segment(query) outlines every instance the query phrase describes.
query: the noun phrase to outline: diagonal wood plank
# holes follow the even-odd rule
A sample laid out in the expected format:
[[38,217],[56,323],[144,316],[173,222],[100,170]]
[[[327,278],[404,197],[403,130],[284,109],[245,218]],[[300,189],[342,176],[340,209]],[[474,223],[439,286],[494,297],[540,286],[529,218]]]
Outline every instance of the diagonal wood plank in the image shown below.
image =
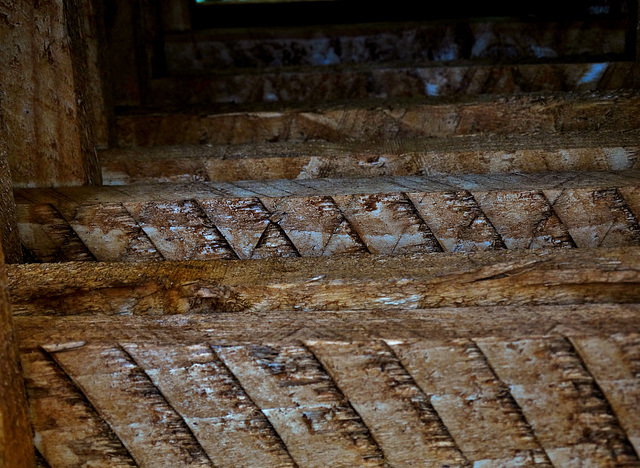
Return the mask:
[[334,379],[368,427],[391,465],[401,467],[413,466],[418,461],[425,467],[449,466],[454,467],[471,466],[464,456],[429,401],[428,397],[420,390],[394,354],[384,342],[347,343],[343,342],[307,342],[310,347]]
[[626,335],[618,334],[607,338],[594,336],[573,338],[572,341],[589,371],[599,385],[625,431],[637,454],[640,454],[640,417],[638,413],[640,402],[640,340],[637,334]]
[[43,346],[63,369],[73,380],[98,412],[107,422],[140,466],[212,466],[212,463],[184,421],[144,373],[120,346],[83,344],[75,348],[61,349],[55,345]]
[[253,401],[259,406],[283,439],[295,461],[301,466],[314,467],[386,466],[384,456],[363,422],[312,354],[302,346],[284,346],[255,345],[239,347],[216,347],[217,353],[238,379]]
[[470,340],[391,342],[388,343],[417,384],[429,397],[431,403],[463,454],[476,466],[482,467],[489,466],[552,466],[521,410],[509,392],[509,388],[494,373],[479,348]]
[[214,464],[219,467],[251,466],[256,467],[291,467],[295,466],[280,438],[258,407],[254,404],[235,378],[207,345],[180,346],[159,344],[131,343],[122,346],[140,364],[174,409],[179,412]]
[[[31,420],[35,434],[35,445],[47,465],[53,468],[85,465],[106,468],[134,467],[138,466],[117,436],[105,422],[84,395],[48,354],[36,348],[22,351],[22,359],[29,399]],[[75,342],[66,346],[80,346],[83,342]]]
[[514,397],[554,465],[570,467],[582,466],[586,463],[596,466],[610,467],[619,466],[640,466],[640,462],[609,404],[593,377],[589,374],[579,356],[566,338],[558,337],[544,338],[502,342],[479,340],[478,345],[499,378],[509,386]]

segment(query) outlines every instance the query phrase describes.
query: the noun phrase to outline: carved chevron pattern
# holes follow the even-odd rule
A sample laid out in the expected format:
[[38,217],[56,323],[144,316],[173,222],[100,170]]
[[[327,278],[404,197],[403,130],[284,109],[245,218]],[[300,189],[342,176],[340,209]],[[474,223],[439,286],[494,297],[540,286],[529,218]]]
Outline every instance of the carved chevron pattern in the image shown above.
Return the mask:
[[399,178],[407,191],[371,193],[364,184],[360,194],[314,195],[291,193],[267,185],[260,189],[264,196],[209,198],[203,197],[180,199],[180,192],[167,201],[128,201],[111,198],[104,201],[72,204],[54,201],[42,203],[19,203],[17,213],[22,242],[33,261],[109,261],[241,259],[296,256],[315,256],[354,253],[392,254],[440,252],[466,252],[499,249],[618,247],[640,245],[640,228],[638,224],[640,193],[636,187],[575,188],[532,190],[486,190],[416,191],[421,185],[410,178]]
[[303,343],[226,345],[194,344],[73,343],[49,345],[23,352],[36,444],[43,463],[55,467],[78,466],[272,466],[276,467],[377,466],[575,466],[576,460],[593,467],[639,467],[640,421],[635,403],[640,397],[640,336],[632,335],[567,339],[560,335],[507,341],[495,338],[416,341],[367,341],[345,342],[307,341]]

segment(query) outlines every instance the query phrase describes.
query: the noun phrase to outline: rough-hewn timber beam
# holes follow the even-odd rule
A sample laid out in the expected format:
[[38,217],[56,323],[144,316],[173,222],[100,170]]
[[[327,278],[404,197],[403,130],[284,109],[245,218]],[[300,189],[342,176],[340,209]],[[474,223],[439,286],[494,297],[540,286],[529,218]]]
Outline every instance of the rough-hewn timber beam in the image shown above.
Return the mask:
[[88,89],[95,85],[87,73],[87,58],[86,43],[97,38],[90,38],[85,29],[83,14],[77,0],[52,0],[37,2],[3,0],[0,4],[0,14],[4,19],[0,24],[1,45],[0,50],[0,85],[3,90],[1,108],[7,129],[8,158],[15,186],[44,186],[79,185],[99,183],[101,178],[92,131],[92,102]]
[[137,315],[203,313],[214,311],[325,310],[356,309],[361,310],[412,309],[429,307],[538,304],[632,303],[640,301],[640,249],[636,248],[486,252],[469,254],[440,254],[401,256],[338,256],[325,258],[279,259],[240,261],[123,263],[85,263],[9,265],[10,291],[16,315],[37,314],[44,310],[60,315],[103,313]]
[[546,135],[570,132],[611,131],[634,130],[640,128],[640,94],[633,92],[578,95],[572,94],[517,96],[508,99],[483,96],[454,102],[438,101],[397,101],[382,105],[378,102],[360,102],[331,106],[326,105],[300,106],[266,105],[225,109],[146,109],[118,116],[118,138],[121,147],[187,144],[237,144],[286,141],[322,140],[335,142],[359,140],[370,142],[412,138],[457,136],[473,134],[511,135],[520,134]]
[[0,245],[0,468],[27,468],[35,465],[32,435],[27,406],[24,383],[14,332],[13,322],[6,282],[6,274],[3,253]]

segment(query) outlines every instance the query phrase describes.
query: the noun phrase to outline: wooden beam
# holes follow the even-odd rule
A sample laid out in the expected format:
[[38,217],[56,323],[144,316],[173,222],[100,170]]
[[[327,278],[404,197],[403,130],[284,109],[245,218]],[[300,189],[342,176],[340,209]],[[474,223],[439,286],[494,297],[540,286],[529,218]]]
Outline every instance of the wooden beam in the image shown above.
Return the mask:
[[15,337],[10,303],[7,288],[7,281],[3,254],[0,246],[0,374],[1,378],[0,385],[0,466],[10,468],[33,467],[35,463],[31,428],[27,406],[23,376],[17,349]]
[[166,77],[152,80],[149,99],[149,105],[199,105],[223,103],[287,102],[322,102],[354,99],[440,97],[486,94],[500,94],[507,95],[536,92],[589,91],[611,91],[634,87],[634,62],[610,62],[547,64],[479,65],[462,64],[458,65],[424,67],[416,66],[393,67],[385,64],[376,67],[364,66],[349,68],[293,68],[284,72],[279,70],[239,72],[226,71],[202,76]]
[[473,134],[510,135],[524,134],[547,135],[572,132],[611,131],[635,130],[640,127],[640,95],[636,93],[619,93],[577,95],[572,93],[553,95],[515,96],[509,99],[481,96],[449,102],[444,100],[432,101],[399,101],[383,104],[379,102],[359,102],[341,105],[290,106],[244,106],[221,109],[194,108],[188,112],[181,109],[145,109],[118,116],[118,137],[120,147],[163,145],[241,144],[271,142],[318,140],[336,142],[357,140],[369,142],[413,138],[458,136]]
[[361,177],[486,173],[565,171],[603,171],[632,169],[637,166],[640,152],[640,132],[629,132],[605,132],[549,135],[542,139],[536,136],[523,135],[507,138],[494,135],[489,137],[472,135],[455,138],[401,139],[378,143],[358,142],[279,142],[244,145],[211,146],[205,145],[159,146],[139,148],[115,148],[99,152],[104,185],[152,184],[164,182],[183,183],[198,181],[216,181]]
[[267,28],[207,29],[191,32],[187,0],[163,0],[163,18],[166,31],[188,31],[165,35],[165,51],[169,73],[173,75],[187,75],[233,68],[251,68],[342,65],[396,63],[440,64],[455,61],[475,60],[480,65],[484,61],[500,58],[513,62],[552,59],[566,62],[623,59],[625,52],[628,21],[623,19],[596,19],[560,22],[497,20],[394,23],[383,23]]
[[8,151],[7,142],[7,129],[4,123],[2,113],[0,113],[0,247],[5,253],[5,260],[9,263],[17,263],[22,261],[22,248],[20,242],[19,233],[15,215],[15,204],[11,175],[7,158]]
[[91,100],[88,95],[87,59],[84,43],[90,40],[82,28],[83,16],[76,0],[53,0],[37,3],[21,1],[0,3],[0,13],[5,19],[0,26],[2,41],[0,59],[5,65],[0,72],[0,82],[4,92],[1,107],[7,129],[8,158],[15,186],[44,186],[77,185],[99,183],[101,178],[93,141]]
[[640,245],[640,172],[630,170],[610,173],[560,173],[393,177],[369,179],[328,179],[219,182],[179,185],[168,184],[46,190],[18,190],[18,222],[22,241],[34,261],[106,261],[242,259],[297,256],[309,257],[345,254],[396,254],[442,252],[464,252],[507,249],[622,247]]
[[630,303],[640,301],[640,250],[636,248],[487,252],[468,254],[439,254],[404,256],[339,256],[324,258],[285,258],[254,261],[169,262],[135,263],[89,263],[13,265],[9,267],[10,290],[15,314],[22,315],[47,313],[61,316],[96,313],[137,315],[203,313],[214,311],[329,310],[394,310],[455,306],[547,304]]

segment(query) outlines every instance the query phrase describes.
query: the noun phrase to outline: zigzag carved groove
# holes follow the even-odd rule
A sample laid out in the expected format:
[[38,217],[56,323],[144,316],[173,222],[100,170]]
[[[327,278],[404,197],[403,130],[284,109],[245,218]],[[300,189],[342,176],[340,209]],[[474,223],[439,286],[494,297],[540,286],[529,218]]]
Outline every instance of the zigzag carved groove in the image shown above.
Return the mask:
[[[572,248],[617,247],[640,245],[638,173],[634,172],[466,175],[436,178],[408,177],[373,179],[318,179],[302,181],[275,180],[271,181],[154,186],[153,196],[146,194],[145,187],[60,189],[56,191],[18,190],[18,223],[23,244],[36,261],[106,261],[239,259],[364,253],[394,254],[564,247]],[[61,212],[66,219],[49,214]]]
[[[514,340],[491,338],[468,340],[309,341],[307,346],[258,343],[238,345],[180,344],[94,344],[79,342],[44,345],[62,368],[36,350],[24,355],[37,443],[44,462],[53,468],[86,463],[102,466],[155,466],[179,459],[181,466],[210,465],[202,450],[208,451],[215,466],[298,466],[302,468],[329,466],[409,466],[417,462],[426,467],[510,466],[574,466],[574,460],[586,460],[598,467],[638,467],[640,462],[621,426],[637,428],[637,411],[619,406],[615,391],[636,381],[635,366],[639,343],[637,335],[616,335],[610,338],[573,338],[588,367],[597,372],[592,376],[568,340],[558,335]],[[631,358],[600,368],[601,351],[607,349]],[[90,434],[93,441],[104,440],[84,447],[77,439],[52,438],[53,431],[74,437]],[[62,402],[69,406],[55,421],[55,428],[48,426],[54,406]],[[108,377],[111,385],[98,385]],[[128,457],[127,446],[137,461]],[[186,423],[194,430],[183,432]],[[167,440],[162,432],[174,434]]]

